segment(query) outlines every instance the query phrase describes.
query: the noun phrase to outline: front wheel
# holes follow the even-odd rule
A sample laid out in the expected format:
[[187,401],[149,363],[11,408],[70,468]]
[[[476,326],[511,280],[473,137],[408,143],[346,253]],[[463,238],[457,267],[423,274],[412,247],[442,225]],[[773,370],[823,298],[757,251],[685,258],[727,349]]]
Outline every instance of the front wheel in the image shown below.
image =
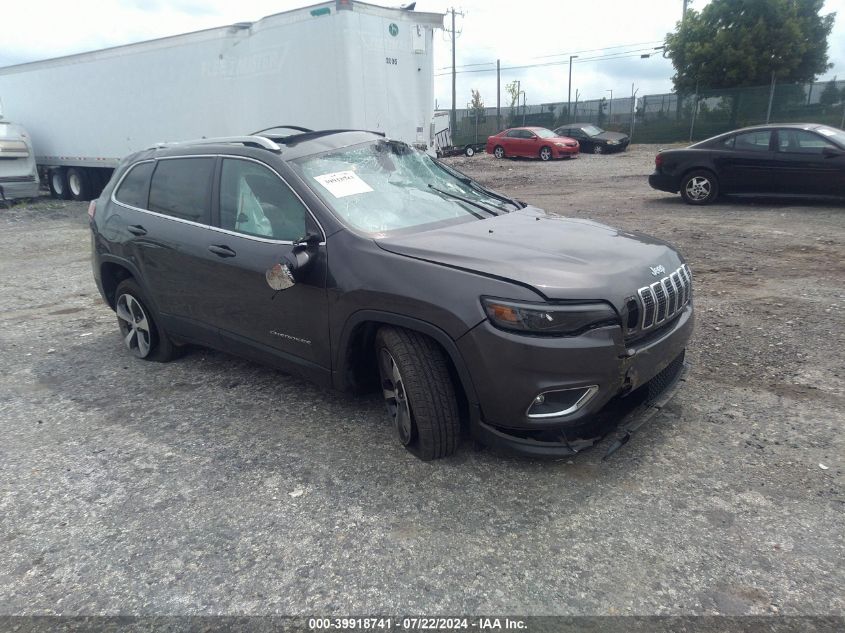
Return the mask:
[[702,205],[711,203],[717,198],[719,189],[717,180],[714,174],[705,170],[697,170],[691,172],[684,176],[681,183],[680,192],[682,198],[687,204],[696,205]]
[[175,355],[175,347],[153,316],[149,308],[149,303],[138,285],[131,278],[119,283],[115,293],[115,309],[120,330],[124,345],[130,353],[141,359],[162,362],[170,361]]
[[401,443],[419,458],[426,461],[450,455],[456,450],[460,433],[460,421],[455,389],[449,374],[448,363],[444,351],[431,339],[419,333],[401,328],[383,327],[377,334],[375,344],[381,385],[389,417],[396,429]]
[[594,145],[593,150],[592,149],[593,154],[601,154],[605,153],[605,150],[603,146],[599,144],[595,144],[597,145]]
[[549,161],[552,157],[552,152],[551,148],[547,147],[540,148],[539,156],[542,161]]
[[502,146],[496,146],[494,149],[494,155],[497,159],[501,159],[505,157],[505,152]]

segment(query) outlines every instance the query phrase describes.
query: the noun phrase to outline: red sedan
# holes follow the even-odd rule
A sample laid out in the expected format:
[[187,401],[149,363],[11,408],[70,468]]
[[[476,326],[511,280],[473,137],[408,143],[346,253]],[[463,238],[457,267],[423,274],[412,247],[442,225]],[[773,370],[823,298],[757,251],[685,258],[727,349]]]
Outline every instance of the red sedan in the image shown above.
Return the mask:
[[521,156],[521,157],[536,158],[546,161],[556,158],[574,158],[579,152],[579,143],[574,139],[557,135],[553,132],[545,128],[535,127],[521,127],[507,129],[487,139],[486,152],[494,155],[498,158]]

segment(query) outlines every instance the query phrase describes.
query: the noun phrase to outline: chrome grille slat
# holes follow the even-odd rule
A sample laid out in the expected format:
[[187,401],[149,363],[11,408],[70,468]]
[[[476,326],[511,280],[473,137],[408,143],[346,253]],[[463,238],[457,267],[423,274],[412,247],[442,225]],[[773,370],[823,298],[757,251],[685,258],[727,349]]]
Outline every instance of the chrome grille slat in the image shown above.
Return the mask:
[[667,298],[661,282],[659,281],[650,285],[657,299],[657,311],[656,324],[662,323],[666,318]]
[[646,329],[651,327],[654,323],[656,300],[651,291],[650,287],[646,287],[639,289],[638,293],[642,309],[643,318],[641,324],[641,329]]
[[692,296],[692,275],[688,266],[684,264],[670,274],[651,284],[638,289],[636,296],[642,314],[639,325],[640,331],[646,331],[667,321],[677,315],[689,302]]

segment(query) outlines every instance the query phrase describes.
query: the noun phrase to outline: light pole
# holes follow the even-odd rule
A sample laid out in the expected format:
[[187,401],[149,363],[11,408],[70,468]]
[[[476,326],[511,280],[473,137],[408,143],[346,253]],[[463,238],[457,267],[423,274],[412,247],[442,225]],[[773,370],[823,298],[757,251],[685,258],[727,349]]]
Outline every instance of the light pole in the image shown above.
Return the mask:
[[573,59],[578,58],[578,55],[571,55],[569,58],[569,80],[568,89],[567,112],[567,117],[570,121],[574,120],[571,113],[571,90],[572,68],[572,63]]

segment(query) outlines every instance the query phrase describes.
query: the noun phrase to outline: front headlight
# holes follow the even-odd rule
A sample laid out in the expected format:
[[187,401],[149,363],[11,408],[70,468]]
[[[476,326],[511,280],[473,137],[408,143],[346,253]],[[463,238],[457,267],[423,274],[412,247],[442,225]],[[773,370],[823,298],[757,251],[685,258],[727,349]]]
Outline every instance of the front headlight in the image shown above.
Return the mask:
[[555,142],[555,146],[560,147],[562,148],[566,146],[564,143]]
[[620,323],[617,313],[610,305],[602,303],[559,304],[515,302],[486,297],[482,297],[481,302],[492,324],[502,329],[531,334],[553,336],[570,336],[579,334],[587,330],[604,325],[616,325]]

